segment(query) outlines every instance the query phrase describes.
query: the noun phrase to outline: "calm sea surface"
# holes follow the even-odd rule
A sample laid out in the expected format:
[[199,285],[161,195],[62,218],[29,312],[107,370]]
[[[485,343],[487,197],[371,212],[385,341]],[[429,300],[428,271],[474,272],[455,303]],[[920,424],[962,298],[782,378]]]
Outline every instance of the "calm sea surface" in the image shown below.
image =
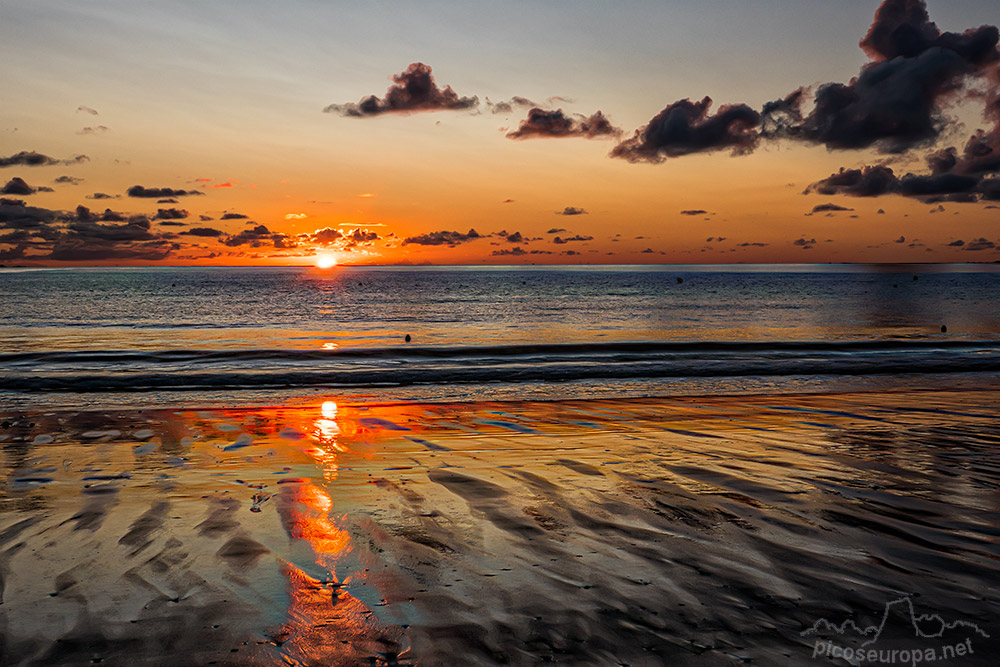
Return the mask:
[[0,405],[83,404],[97,400],[129,403],[269,401],[297,392],[341,392],[377,400],[564,397],[666,394],[681,392],[786,391],[871,382],[892,386],[949,382],[995,383],[1000,366],[1000,274],[996,265],[920,266],[790,265],[782,266],[518,267],[339,268],[325,271],[307,268],[0,269]]

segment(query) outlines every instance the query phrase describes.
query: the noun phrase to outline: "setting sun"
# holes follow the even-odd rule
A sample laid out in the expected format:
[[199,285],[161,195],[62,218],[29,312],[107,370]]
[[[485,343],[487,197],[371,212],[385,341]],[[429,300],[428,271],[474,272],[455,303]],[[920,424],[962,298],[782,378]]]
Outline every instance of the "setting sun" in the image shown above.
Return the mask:
[[326,269],[331,268],[337,265],[337,261],[336,258],[330,255],[321,255],[316,257],[315,263],[318,268],[322,269]]

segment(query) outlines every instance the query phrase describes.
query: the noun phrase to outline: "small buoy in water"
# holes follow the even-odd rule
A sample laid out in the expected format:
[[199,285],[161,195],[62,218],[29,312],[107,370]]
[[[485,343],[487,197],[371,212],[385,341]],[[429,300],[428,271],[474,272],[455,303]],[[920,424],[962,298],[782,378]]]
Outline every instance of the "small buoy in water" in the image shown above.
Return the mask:
[[406,334],[404,339],[406,343],[411,341],[411,336],[410,334]]
[[945,325],[941,325],[940,331],[943,333],[947,332],[947,326]]
[[679,285],[680,284],[684,282],[683,278],[677,276],[676,281]]

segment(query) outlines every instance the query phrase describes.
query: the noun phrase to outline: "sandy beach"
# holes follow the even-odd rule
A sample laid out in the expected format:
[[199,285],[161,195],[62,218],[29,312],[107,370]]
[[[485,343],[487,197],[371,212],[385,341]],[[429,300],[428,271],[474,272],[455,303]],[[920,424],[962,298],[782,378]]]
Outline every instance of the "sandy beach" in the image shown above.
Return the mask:
[[810,630],[820,620],[878,627],[884,611],[914,608],[925,631],[908,640],[939,651],[968,640],[971,651],[955,664],[990,664],[998,646],[997,452],[999,391],[967,391],[565,402],[353,405],[348,397],[263,408],[5,414],[0,435],[4,481],[0,503],[0,631],[4,664],[164,664],[418,665],[511,664],[631,665],[832,664],[821,652],[836,644],[859,647],[865,637]]

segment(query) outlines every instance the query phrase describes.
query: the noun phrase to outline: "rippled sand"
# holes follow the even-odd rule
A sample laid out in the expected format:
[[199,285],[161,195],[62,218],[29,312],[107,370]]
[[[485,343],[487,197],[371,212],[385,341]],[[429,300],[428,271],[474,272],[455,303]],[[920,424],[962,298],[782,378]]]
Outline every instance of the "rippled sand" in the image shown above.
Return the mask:
[[[335,397],[325,403],[254,409],[3,415],[0,508],[0,644],[3,664],[133,664],[452,665],[503,664],[633,665],[832,664],[817,652],[818,634],[808,632],[819,619],[877,626],[888,603],[906,597],[919,614],[938,614],[949,626],[936,637],[916,638],[928,649],[969,640],[973,652],[950,664],[995,664],[1000,636],[998,513],[1000,502],[1000,391],[489,404],[355,405]],[[838,634],[831,639],[856,647],[861,640]]]

